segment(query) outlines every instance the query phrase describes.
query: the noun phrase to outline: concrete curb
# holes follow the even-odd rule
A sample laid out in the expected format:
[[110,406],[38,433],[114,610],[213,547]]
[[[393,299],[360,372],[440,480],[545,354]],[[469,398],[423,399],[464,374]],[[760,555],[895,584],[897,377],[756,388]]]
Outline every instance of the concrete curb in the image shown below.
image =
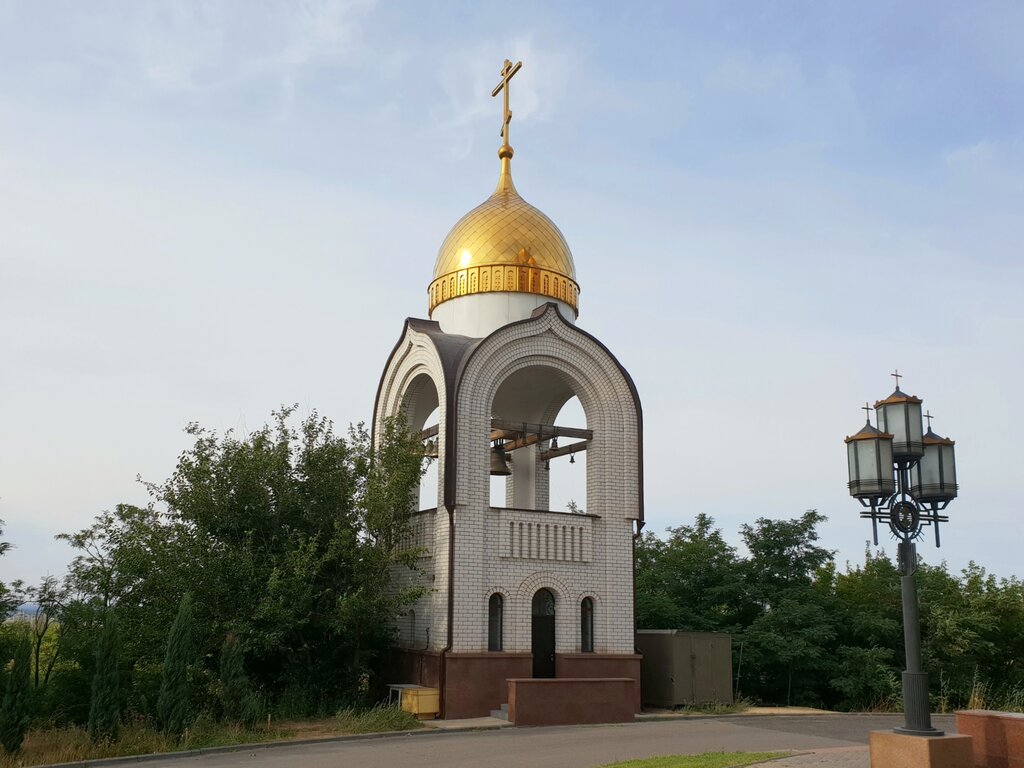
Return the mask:
[[432,728],[428,726],[418,730],[395,731],[361,734],[350,734],[289,740],[282,740],[201,748],[186,750],[121,756],[52,764],[39,764],[31,768],[89,768],[103,766],[113,766],[215,754],[269,749],[350,741],[356,741],[403,737],[417,737],[479,731],[502,730],[510,726],[471,726],[459,728]]

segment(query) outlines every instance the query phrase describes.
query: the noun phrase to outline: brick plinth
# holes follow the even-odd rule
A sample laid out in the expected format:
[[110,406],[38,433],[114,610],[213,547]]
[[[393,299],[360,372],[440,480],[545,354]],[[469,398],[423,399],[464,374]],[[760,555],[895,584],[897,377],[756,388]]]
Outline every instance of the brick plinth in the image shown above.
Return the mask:
[[957,732],[972,736],[974,764],[978,768],[1024,768],[1024,714],[981,710],[956,711]]
[[446,719],[461,719],[487,716],[507,701],[507,680],[532,674],[532,653],[487,653],[451,653],[446,658],[446,673],[444,697]]
[[969,768],[973,765],[972,759],[971,736],[957,734],[930,737],[899,734],[889,731],[875,731],[870,734],[870,768]]
[[508,686],[509,721],[519,726],[528,726],[630,722],[634,721],[634,702],[637,695],[638,681],[630,678],[609,678],[587,679],[570,678],[532,679],[509,679]]
[[556,654],[556,678],[629,678],[637,681],[634,711],[639,713],[641,709],[640,691],[641,667],[642,656],[637,654],[570,653],[572,654]]

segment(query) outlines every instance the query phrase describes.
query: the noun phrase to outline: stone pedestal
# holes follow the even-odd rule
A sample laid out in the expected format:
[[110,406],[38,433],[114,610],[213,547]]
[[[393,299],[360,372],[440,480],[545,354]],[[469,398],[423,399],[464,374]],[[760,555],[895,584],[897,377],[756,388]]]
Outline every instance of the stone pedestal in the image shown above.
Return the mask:
[[981,710],[956,711],[956,725],[958,732],[972,736],[975,765],[987,768],[1024,768],[1024,714]]
[[875,731],[870,734],[870,768],[973,768],[972,737],[958,734],[929,737],[898,734],[891,731]]

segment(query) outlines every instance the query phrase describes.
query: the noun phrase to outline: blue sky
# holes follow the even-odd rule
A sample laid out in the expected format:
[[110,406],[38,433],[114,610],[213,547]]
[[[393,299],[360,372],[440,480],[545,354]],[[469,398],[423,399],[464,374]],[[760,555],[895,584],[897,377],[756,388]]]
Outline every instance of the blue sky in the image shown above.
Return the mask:
[[[341,424],[368,418],[379,373],[406,316],[423,316],[435,253],[451,224],[492,191],[501,107],[489,95],[504,57],[525,61],[512,89],[514,168],[519,191],[556,221],[573,249],[582,290],[580,325],[604,340],[633,374],[645,406],[648,520],[654,531],[711,513],[735,542],[738,525],[759,516],[794,516],[813,506],[829,516],[822,541],[843,559],[860,559],[869,531],[845,491],[844,437],[860,428],[862,402],[887,396],[895,366],[936,417],[935,429],[957,439],[962,489],[939,553],[927,542],[923,554],[957,568],[974,559],[1000,575],[1018,574],[1023,525],[1016,500],[1021,448],[1013,439],[1022,372],[1024,199],[1024,5],[1017,3],[522,3],[362,2],[47,3],[0,0],[0,513],[15,549],[0,561],[2,580],[61,572],[71,553],[52,534],[80,528],[117,501],[146,502],[135,475],[156,481],[170,474],[192,419],[221,430],[257,427],[282,402],[317,409]],[[565,494],[578,494],[579,476],[565,477]]]

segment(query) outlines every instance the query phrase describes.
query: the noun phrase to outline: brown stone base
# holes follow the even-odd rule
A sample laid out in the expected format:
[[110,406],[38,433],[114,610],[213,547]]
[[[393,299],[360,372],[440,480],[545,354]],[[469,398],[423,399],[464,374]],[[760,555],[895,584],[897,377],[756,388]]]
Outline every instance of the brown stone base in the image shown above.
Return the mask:
[[873,731],[870,735],[870,768],[970,768],[973,764],[972,756],[971,737],[957,734],[931,737],[898,734],[891,731]]
[[573,653],[569,654],[556,654],[556,678],[631,678],[637,682],[635,689],[634,712],[639,713],[641,709],[640,687],[642,655],[638,654],[618,654]]
[[[442,695],[445,719],[460,719],[486,716],[509,701],[508,680],[529,678],[532,674],[532,653],[479,652],[475,653],[450,653],[445,656],[445,677]],[[640,654],[625,654],[570,653],[556,655],[556,679],[630,678],[636,683],[628,696],[633,712],[640,712]],[[403,683],[438,688],[441,683],[441,651],[395,648],[390,651],[384,673],[384,683]]]
[[506,681],[510,678],[527,677],[532,674],[532,653],[481,652],[477,653],[451,653],[446,656],[446,669],[444,697],[444,719],[461,719],[487,716],[507,701],[508,690]]
[[986,768],[1024,768],[1024,714],[982,710],[956,711],[956,726],[959,733],[971,736],[973,740],[974,765]]
[[508,679],[508,720],[518,726],[530,726],[630,722],[634,720],[634,701],[639,685],[637,680],[630,678],[577,679],[571,678],[537,679]]

